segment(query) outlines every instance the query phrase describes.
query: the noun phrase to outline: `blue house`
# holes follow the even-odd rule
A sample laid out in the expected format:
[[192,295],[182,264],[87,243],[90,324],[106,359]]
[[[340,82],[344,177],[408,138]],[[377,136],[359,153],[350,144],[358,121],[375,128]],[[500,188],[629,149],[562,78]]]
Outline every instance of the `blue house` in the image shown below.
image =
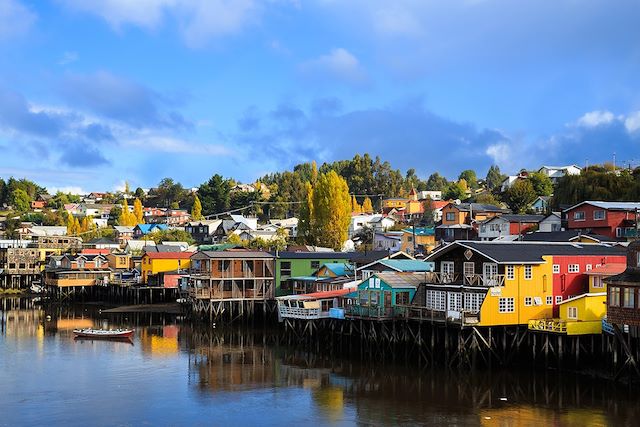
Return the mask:
[[432,262],[410,259],[382,259],[358,268],[358,273],[361,274],[363,279],[365,279],[378,272],[403,272],[407,273],[412,272],[423,272],[423,273],[435,271],[435,264]]
[[374,274],[359,284],[356,291],[346,295],[352,301],[346,310],[346,316],[353,318],[392,318],[401,310],[401,306],[409,305],[413,298],[419,285],[425,281],[424,273],[379,272]]
[[550,197],[548,196],[539,196],[532,204],[530,207],[531,210],[537,214],[544,214],[548,212],[549,208],[548,204],[549,204]]

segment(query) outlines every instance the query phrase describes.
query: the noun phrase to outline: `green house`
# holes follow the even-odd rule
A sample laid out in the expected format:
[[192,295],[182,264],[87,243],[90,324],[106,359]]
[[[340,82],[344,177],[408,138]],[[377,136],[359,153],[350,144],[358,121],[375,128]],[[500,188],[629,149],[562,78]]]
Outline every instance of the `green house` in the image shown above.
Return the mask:
[[392,318],[397,314],[399,306],[405,306],[410,304],[414,296],[419,285],[424,282],[424,273],[381,272],[374,274],[359,284],[357,290],[346,296],[351,299],[351,303],[347,309],[346,314],[348,317],[371,318]]
[[349,263],[352,255],[348,253],[340,252],[294,252],[285,251],[277,253],[276,260],[275,282],[276,286],[276,296],[288,295],[292,293],[290,279],[294,277],[310,276],[319,269],[323,264],[344,263]]

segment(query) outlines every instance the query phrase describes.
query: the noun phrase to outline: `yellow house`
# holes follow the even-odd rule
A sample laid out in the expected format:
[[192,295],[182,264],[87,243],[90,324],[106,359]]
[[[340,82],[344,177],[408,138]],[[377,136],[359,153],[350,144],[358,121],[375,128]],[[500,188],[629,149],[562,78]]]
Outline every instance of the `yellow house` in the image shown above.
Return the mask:
[[505,242],[456,241],[433,252],[426,260],[434,262],[435,272],[425,285],[424,300],[424,308],[442,312],[449,322],[459,322],[464,325],[490,326],[525,325],[532,319],[550,317],[553,311],[553,269],[552,254],[546,254],[547,244],[538,243]]
[[141,267],[142,279],[143,283],[147,283],[150,276],[160,273],[186,269],[190,268],[190,258],[193,253],[191,252],[148,252],[143,255]]
[[586,293],[581,295],[561,302],[559,305],[560,321],[566,325],[566,335],[600,334],[602,330],[602,319],[606,313],[606,292],[598,293]]
[[127,253],[110,253],[106,255],[110,268],[114,269],[125,270],[132,268],[131,261],[131,255]]
[[382,200],[382,205],[384,209],[393,209],[391,208],[400,209],[404,209],[408,201],[408,199],[404,198],[390,198]]
[[589,277],[589,293],[597,293],[606,292],[606,283],[603,281],[607,278],[624,272],[626,268],[626,264],[622,263],[608,263],[592,269],[584,273]]
[[[403,233],[401,243],[401,251],[405,252],[409,254],[414,254],[414,252],[421,253],[429,253],[435,248],[435,233],[433,227],[415,227],[415,234],[413,228],[407,228],[402,230]],[[414,243],[414,238],[415,240],[415,246]]]

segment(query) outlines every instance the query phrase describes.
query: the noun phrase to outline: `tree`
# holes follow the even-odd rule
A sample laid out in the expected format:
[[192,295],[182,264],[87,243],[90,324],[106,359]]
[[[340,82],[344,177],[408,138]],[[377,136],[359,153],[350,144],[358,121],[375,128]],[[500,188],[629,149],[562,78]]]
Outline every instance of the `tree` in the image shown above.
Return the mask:
[[112,226],[121,225],[125,225],[123,224],[122,223],[122,212],[123,214],[122,207],[119,205],[114,205],[110,212],[108,221],[108,225]]
[[455,182],[450,182],[443,194],[443,200],[454,200],[458,199],[463,200],[466,196],[465,189],[462,188],[459,183]]
[[370,214],[374,212],[374,211],[371,200],[369,197],[365,197],[365,198],[362,205],[362,211],[365,213]]
[[12,191],[9,203],[13,206],[14,210],[20,212],[24,212],[30,209],[31,198],[27,192],[22,189],[18,188]]
[[352,195],[351,202],[351,209],[353,213],[362,213],[363,209],[362,208],[357,201],[355,195]]
[[134,225],[140,224],[144,224],[144,210],[142,204],[142,203],[139,198],[134,199],[133,214],[135,224]]
[[442,177],[438,172],[434,172],[436,173],[431,174],[427,180],[426,187],[427,191],[440,191],[445,192],[448,188],[449,184],[446,178]]
[[165,230],[157,230],[148,234],[144,237],[148,240],[153,240],[157,245],[164,241],[182,242],[186,242],[190,245],[194,243],[194,241],[191,234],[182,229],[169,229]]
[[489,169],[486,176],[485,181],[487,188],[492,191],[499,189],[503,182],[505,177],[500,171],[499,167],[496,165],[492,165]]
[[170,208],[174,210],[176,210],[180,209],[180,206],[178,202],[176,201],[175,201],[171,203]]
[[80,225],[78,219],[73,217],[72,213],[68,213],[67,218],[67,234],[70,235],[77,235],[80,231]]
[[227,236],[226,243],[231,244],[238,245],[242,245],[244,244],[242,240],[237,233],[231,233]]
[[532,172],[528,174],[528,179],[531,183],[535,191],[538,196],[550,196],[553,192],[553,184],[549,176],[543,173],[537,172]]
[[314,231],[315,217],[313,196],[314,198],[314,189],[312,184],[308,180],[305,184],[305,190],[306,196],[301,209],[298,228],[298,235],[301,240],[309,244],[315,244],[315,239],[316,235]]
[[128,181],[125,181],[124,192],[124,194],[128,196],[130,193],[130,186]]
[[136,198],[142,200],[145,198],[145,194],[144,190],[140,187],[137,187],[134,194]]
[[199,198],[196,194],[194,200],[194,201],[191,212],[191,216],[193,220],[200,220],[203,218],[202,213],[202,206]]
[[160,181],[157,188],[154,189],[152,195],[156,198],[159,205],[166,207],[170,207],[173,202],[180,202],[186,199],[188,194],[181,184],[175,182],[170,178],[165,178]]
[[459,180],[464,180],[467,184],[470,189],[474,189],[478,188],[477,177],[476,173],[474,170],[468,169],[460,173],[459,178]]
[[122,208],[120,220],[120,225],[127,226],[135,226],[136,224],[136,218],[134,214],[135,213],[130,212],[127,201],[126,199],[123,199],[122,204]]
[[313,206],[314,218],[312,231],[314,232],[316,239],[321,246],[327,246],[336,249],[341,249],[348,236],[348,229],[351,219],[351,211],[348,185],[345,180],[334,171],[327,172],[329,173],[319,175],[316,185],[313,192]]
[[429,197],[423,201],[423,213],[421,221],[420,220],[421,225],[428,227],[433,227],[435,224],[435,215],[433,203],[432,199]]
[[507,203],[514,213],[520,214],[525,213],[530,206],[535,200],[537,196],[532,184],[528,179],[522,179],[520,180],[516,180],[506,192],[506,199]]
[[490,192],[483,192],[475,197],[475,202],[481,204],[486,204],[490,205],[499,206],[501,202]]
[[215,174],[206,182],[199,186],[198,193],[202,207],[202,211],[204,215],[209,215],[228,211],[230,206],[230,185],[228,181],[224,179],[221,175]]

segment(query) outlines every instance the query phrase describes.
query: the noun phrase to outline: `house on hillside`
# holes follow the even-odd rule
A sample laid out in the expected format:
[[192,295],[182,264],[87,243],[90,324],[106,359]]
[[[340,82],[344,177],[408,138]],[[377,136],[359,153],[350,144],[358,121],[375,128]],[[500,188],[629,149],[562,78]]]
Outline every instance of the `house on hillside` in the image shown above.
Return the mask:
[[437,226],[435,235],[436,241],[442,241],[449,242],[457,240],[474,240],[477,236],[477,224],[485,220],[510,212],[498,206],[475,203],[464,203],[458,204],[450,202],[442,210],[442,224]]
[[114,239],[122,246],[126,245],[129,240],[133,239],[134,230],[134,226],[114,226]]
[[620,239],[624,238],[626,232],[630,231],[635,231],[636,223],[640,214],[640,202],[614,202],[592,201],[584,201],[573,206],[563,211],[567,219],[567,226],[569,230],[580,230],[586,233],[594,233]]
[[549,177],[554,184],[561,178],[568,175],[579,175],[581,172],[581,168],[576,165],[568,165],[564,166],[543,166],[537,171]]
[[536,214],[546,214],[549,210],[549,206],[550,196],[538,196],[535,201],[531,204],[530,209],[532,211]]
[[381,251],[387,251],[391,253],[396,252],[401,250],[402,242],[402,237],[404,233],[401,231],[392,231],[388,232],[375,232],[374,236],[373,245],[374,250]]
[[133,234],[134,238],[139,239],[144,236],[150,233],[157,231],[162,231],[170,229],[166,224],[137,224],[133,230]]
[[435,233],[435,229],[432,227],[409,227],[402,230],[402,236],[401,251],[414,256],[417,254],[427,254],[433,250],[436,246]]
[[519,237],[526,233],[536,229],[538,225],[545,217],[541,215],[530,215],[504,214],[502,215],[493,217],[484,221],[479,224],[478,236],[480,240],[493,240],[499,238],[507,240],[511,240]]
[[558,212],[552,212],[545,217],[538,225],[538,231],[543,232],[553,232],[562,230],[562,223],[561,214]]

